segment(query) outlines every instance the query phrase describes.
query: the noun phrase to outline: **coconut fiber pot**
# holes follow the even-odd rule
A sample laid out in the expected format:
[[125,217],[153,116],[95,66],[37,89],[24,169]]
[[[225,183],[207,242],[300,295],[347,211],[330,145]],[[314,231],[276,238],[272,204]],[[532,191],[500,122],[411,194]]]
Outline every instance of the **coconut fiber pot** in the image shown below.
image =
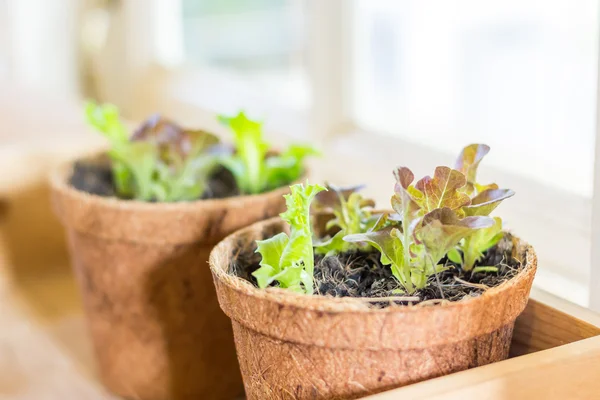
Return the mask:
[[72,173],[71,167],[56,171],[51,180],[54,210],[66,229],[73,265],[80,287],[102,380],[108,390],[127,398],[144,400],[189,399],[231,399],[244,393],[235,351],[230,321],[219,308],[207,262],[212,246],[231,232],[257,221],[276,215],[285,209],[283,194],[289,192],[287,187],[260,195],[242,196],[224,199],[174,203],[148,203],[91,195],[73,188],[68,182]]
[[515,277],[477,297],[457,302],[425,306],[392,306],[381,309],[370,308],[359,299],[301,295],[275,288],[260,290],[244,279],[229,274],[231,263],[240,250],[251,251],[255,248],[254,240],[267,238],[286,229],[285,225],[278,217],[248,227],[230,236],[216,246],[209,258],[221,308],[232,320],[236,346],[248,399],[351,399],[505,359],[508,355],[515,318],[525,309],[537,264],[534,250],[522,241],[518,245],[519,254],[524,254],[526,266]]

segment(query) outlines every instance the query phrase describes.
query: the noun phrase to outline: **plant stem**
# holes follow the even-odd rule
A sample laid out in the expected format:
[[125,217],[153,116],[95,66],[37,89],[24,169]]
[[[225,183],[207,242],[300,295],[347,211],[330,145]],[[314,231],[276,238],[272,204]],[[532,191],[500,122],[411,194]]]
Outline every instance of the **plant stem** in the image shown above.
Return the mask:
[[404,206],[403,209],[402,232],[403,232],[403,244],[404,264],[403,268],[404,272],[405,287],[410,295],[413,293],[414,289],[411,277],[410,254],[410,234],[408,230],[410,224],[407,224],[409,218],[408,207]]
[[431,264],[432,262],[432,267],[435,275],[436,281],[438,285],[442,299],[445,300],[445,298],[441,283],[439,279],[438,273],[437,270],[437,262],[434,263],[433,259],[430,254],[426,253],[429,257]]
[[472,273],[487,272],[498,272],[498,267],[492,266],[479,266],[474,268],[473,267]]
[[466,271],[471,271],[477,261],[480,257],[480,253],[472,246],[471,241],[471,237],[466,237],[463,248],[463,269]]

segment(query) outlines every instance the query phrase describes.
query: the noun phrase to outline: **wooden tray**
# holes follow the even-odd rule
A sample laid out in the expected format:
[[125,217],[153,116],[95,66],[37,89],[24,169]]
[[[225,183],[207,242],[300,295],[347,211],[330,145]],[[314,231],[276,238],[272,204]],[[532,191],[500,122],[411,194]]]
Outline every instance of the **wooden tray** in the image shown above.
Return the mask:
[[530,399],[600,399],[600,335],[600,316],[588,310],[572,304],[547,293],[533,289],[529,302],[523,314],[517,319],[511,349],[511,356],[508,360],[426,381],[364,398],[371,400],[414,399],[482,399],[497,400]]

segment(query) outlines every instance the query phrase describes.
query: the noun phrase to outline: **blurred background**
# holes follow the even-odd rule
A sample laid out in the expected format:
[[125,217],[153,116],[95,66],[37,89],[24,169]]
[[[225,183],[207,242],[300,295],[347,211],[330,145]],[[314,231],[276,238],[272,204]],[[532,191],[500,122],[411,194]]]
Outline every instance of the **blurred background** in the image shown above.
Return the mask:
[[[367,193],[377,199],[381,208],[387,207],[393,188],[392,168],[408,164],[419,175],[431,173],[436,165],[451,163],[462,147],[473,142],[487,143],[493,148],[481,170],[482,181],[494,181],[518,193],[498,209],[510,227],[537,248],[541,264],[535,286],[580,305],[600,309],[600,192],[600,177],[594,186],[597,103],[599,0],[451,0],[65,0],[0,0],[0,161],[5,172],[0,180],[4,203],[20,205],[4,211],[3,234],[11,246],[10,260],[41,265],[24,279],[44,306],[60,310],[55,289],[47,284],[50,259],[63,260],[63,250],[49,250],[63,244],[59,226],[51,217],[43,184],[49,168],[61,160],[103,145],[103,140],[84,125],[81,103],[90,97],[118,105],[127,119],[135,124],[155,110],[187,126],[200,126],[223,133],[214,115],[244,109],[253,117],[265,119],[271,140],[278,145],[294,141],[315,142],[326,155],[312,164],[312,179],[339,183],[368,183]],[[72,290],[68,282],[61,292]]]
[[[306,0],[56,0],[4,0],[0,2],[0,76],[10,83],[71,99],[91,97],[117,104],[128,118],[136,121],[156,109],[193,124],[202,112],[232,112],[242,107],[288,134],[326,136],[358,129],[372,131],[453,153],[466,142],[483,141],[495,149],[489,163],[555,187],[588,197],[592,195],[593,146],[595,115],[598,3],[594,0],[517,1],[435,0],[337,0],[322,2]],[[574,177],[564,164],[579,172]]]
[[[506,204],[509,225],[537,246],[549,273],[563,276],[560,285],[554,275],[538,279],[551,291],[570,285],[564,296],[581,304],[588,305],[595,133],[598,44],[598,1],[474,0],[395,0],[94,0],[0,0],[0,74],[4,125],[16,128],[3,134],[5,161],[36,149],[36,156],[74,153],[103,141],[87,130],[82,130],[81,101],[88,97],[117,104],[127,119],[135,123],[156,110],[187,125],[199,125],[220,131],[213,115],[244,109],[255,117],[264,119],[274,142],[307,141],[321,145],[327,157],[316,162],[315,179],[326,179],[340,183],[366,182],[382,207],[387,205],[392,186],[391,169],[400,164],[411,165],[419,174],[429,173],[435,165],[448,162],[466,143],[483,142],[493,147],[482,172],[519,193]],[[21,182],[21,175],[1,178],[11,184]]]
[[[0,0],[0,79],[3,83],[4,125],[17,128],[3,135],[6,161],[35,149],[38,157],[80,153],[81,149],[103,142],[83,126],[80,104],[87,97],[118,104],[124,116],[134,123],[156,110],[189,126],[197,125],[222,132],[214,117],[217,113],[232,113],[240,109],[266,121],[272,139],[277,145],[297,140],[317,143],[327,156],[315,163],[313,177],[341,183],[366,182],[381,206],[387,206],[392,188],[391,168],[401,164],[411,165],[419,174],[429,173],[435,165],[451,162],[462,146],[475,141],[489,144],[493,150],[484,163],[483,175],[517,191],[518,195],[504,206],[510,226],[537,246],[549,275],[538,279],[547,290],[558,291],[569,285],[562,295],[585,306],[589,303],[589,288],[598,52],[598,0],[569,1],[471,0],[327,0],[35,0]],[[10,185],[23,178],[10,174]]]

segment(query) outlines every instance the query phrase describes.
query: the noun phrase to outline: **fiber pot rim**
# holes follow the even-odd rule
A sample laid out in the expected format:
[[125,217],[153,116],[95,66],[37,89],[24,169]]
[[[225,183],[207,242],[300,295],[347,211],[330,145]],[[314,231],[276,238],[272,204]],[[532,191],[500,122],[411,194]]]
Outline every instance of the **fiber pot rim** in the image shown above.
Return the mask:
[[[392,306],[380,309],[368,307],[366,303],[356,298],[335,298],[317,295],[300,294],[276,288],[260,289],[243,279],[228,273],[230,256],[239,238],[257,233],[269,226],[282,223],[280,218],[276,217],[249,226],[230,235],[216,245],[211,254],[209,260],[221,307],[230,318],[253,330],[276,339],[319,346],[353,349],[369,349],[373,350],[411,348],[426,348],[451,342],[459,342],[465,338],[488,334],[514,321],[526,305],[537,265],[537,257],[532,247],[519,238],[519,244],[526,252],[525,266],[516,276],[496,287],[491,288],[479,296],[453,302],[424,306]],[[444,326],[444,329],[433,330],[432,326]],[[360,329],[365,329],[365,334],[360,334]]]
[[[77,189],[70,184],[69,180],[76,160],[72,160],[54,168],[49,179],[52,190],[52,200],[54,211],[64,225],[79,232],[110,240],[161,245],[175,245],[202,242],[208,245],[216,243],[229,234],[252,223],[274,215],[273,208],[283,207],[284,202],[282,196],[289,192],[289,184],[268,192],[217,199],[174,202],[146,202],[138,200],[124,200],[114,196],[106,197],[88,193]],[[292,184],[304,180],[309,170],[305,166],[303,176]]]
[[[225,271],[219,266],[218,253],[231,241],[253,230],[281,221],[281,217],[275,217],[252,224],[231,234],[218,243],[211,252],[209,261],[211,270],[216,277],[230,288],[243,294],[274,301],[316,311],[337,312],[351,311],[365,313],[384,313],[417,312],[425,307],[441,307],[448,308],[457,307],[467,302],[482,302],[482,298],[494,297],[497,293],[505,291],[509,287],[514,286],[534,273],[537,268],[537,256],[532,246],[517,237],[525,246],[526,257],[525,266],[516,276],[498,285],[487,290],[481,295],[474,297],[470,297],[456,301],[439,303],[425,306],[417,304],[413,306],[399,305],[382,308],[369,308],[366,302],[354,297],[343,297],[337,298],[314,294],[310,295],[298,293],[283,289],[273,287],[265,289],[256,288],[253,284],[242,278],[232,275]],[[298,303],[298,299],[307,300]]]

